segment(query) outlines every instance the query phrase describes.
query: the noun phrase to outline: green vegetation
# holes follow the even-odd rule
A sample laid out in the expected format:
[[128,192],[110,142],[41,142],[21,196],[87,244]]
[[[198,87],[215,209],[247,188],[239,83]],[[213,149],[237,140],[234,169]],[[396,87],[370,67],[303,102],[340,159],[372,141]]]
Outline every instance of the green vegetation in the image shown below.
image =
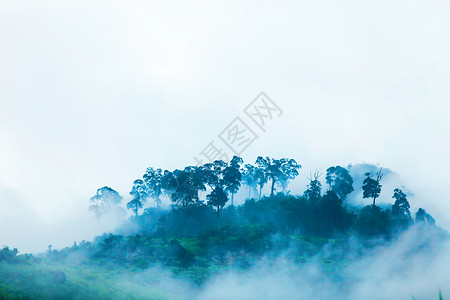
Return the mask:
[[[82,242],[60,250],[49,250],[40,256],[18,255],[17,249],[3,248],[0,252],[0,298],[15,298],[74,299],[137,298],[164,299],[189,298],[195,289],[169,289],[158,284],[168,278],[180,279],[192,286],[200,286],[213,276],[231,270],[242,272],[251,268],[257,260],[284,257],[299,266],[314,260],[327,272],[339,280],[346,280],[341,271],[348,263],[349,252],[355,260],[361,254],[353,250],[349,241],[357,236],[362,247],[367,249],[394,240],[404,231],[415,224],[438,232],[434,219],[422,209],[417,212],[415,221],[411,216],[407,195],[398,187],[393,193],[394,203],[391,208],[376,206],[375,201],[381,190],[382,169],[374,180],[368,172],[362,186],[364,198],[372,199],[372,203],[362,208],[352,206],[345,202],[353,189],[353,179],[346,168],[338,166],[329,168],[326,175],[327,191],[323,193],[319,173],[314,174],[302,196],[289,195],[287,183],[297,176],[300,166],[293,159],[275,159],[258,157],[255,165],[247,164],[242,168],[243,160],[235,156],[229,165],[221,160],[200,166],[171,171],[148,168],[142,179],[135,180],[130,193],[132,199],[127,205],[134,215],[114,234],[103,234],[91,242]],[[122,197],[110,187],[103,187],[91,199],[91,210],[99,217],[120,203]],[[225,205],[243,185],[256,194],[241,205]],[[161,209],[161,199],[166,195],[172,202],[171,210]],[[319,255],[325,246],[339,255],[324,257]],[[261,196],[262,188],[270,181],[270,196]],[[141,210],[148,198],[153,198],[155,206]],[[209,191],[203,200],[199,197],[199,191]]]

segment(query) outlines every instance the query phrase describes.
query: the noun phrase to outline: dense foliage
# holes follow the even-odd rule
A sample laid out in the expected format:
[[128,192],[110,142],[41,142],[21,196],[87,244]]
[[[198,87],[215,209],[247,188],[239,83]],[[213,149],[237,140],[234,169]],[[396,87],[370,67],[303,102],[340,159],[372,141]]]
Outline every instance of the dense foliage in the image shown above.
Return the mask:
[[[200,285],[214,274],[230,268],[246,270],[259,258],[284,255],[297,264],[302,264],[314,258],[326,244],[329,248],[339,249],[341,254],[350,251],[348,240],[356,236],[361,241],[362,247],[372,247],[380,243],[388,243],[414,224],[439,230],[433,218],[422,208],[412,217],[407,196],[399,187],[393,191],[394,202],[390,208],[377,206],[375,202],[381,191],[382,170],[374,177],[367,173],[362,186],[364,198],[373,199],[371,204],[361,208],[346,203],[349,194],[353,192],[353,179],[346,168],[340,166],[330,167],[325,176],[328,189],[323,193],[319,173],[313,175],[303,195],[291,196],[287,189],[288,182],[297,176],[300,166],[293,159],[275,159],[258,157],[255,165],[247,164],[243,166],[243,160],[235,156],[230,163],[218,161],[200,166],[171,171],[148,168],[142,179],[135,180],[130,193],[132,198],[126,206],[134,213],[114,234],[105,234],[90,242],[85,241],[60,250],[49,249],[45,254],[34,257],[30,255],[18,255],[17,249],[3,248],[0,252],[0,295],[6,298],[34,297],[55,298],[101,298],[139,296],[134,289],[137,271],[152,268],[168,270],[176,276]],[[122,197],[110,187],[103,187],[91,199],[91,210],[99,217],[121,201]],[[255,197],[248,197],[242,205],[226,205],[231,197],[243,186],[254,192]],[[340,277],[339,270],[346,261],[342,256],[321,261],[323,265]],[[178,292],[163,293],[150,284],[142,293],[160,299],[176,297]],[[172,201],[171,209],[161,209],[161,199],[164,195]],[[127,284],[126,288],[114,288],[113,282],[119,278]],[[270,181],[270,196],[261,196],[262,188]],[[156,203],[138,214],[150,197]],[[158,280],[152,272],[151,281],[147,275],[143,281],[149,283]],[[208,191],[204,199],[199,196],[199,191]]]

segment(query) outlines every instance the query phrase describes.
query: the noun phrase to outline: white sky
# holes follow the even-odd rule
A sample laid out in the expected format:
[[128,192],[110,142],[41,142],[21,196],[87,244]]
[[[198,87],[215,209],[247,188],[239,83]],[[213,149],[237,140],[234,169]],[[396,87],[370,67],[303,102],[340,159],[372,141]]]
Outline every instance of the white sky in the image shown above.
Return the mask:
[[407,187],[416,195],[414,207],[422,206],[433,215],[441,226],[450,229],[450,207],[447,178],[450,165],[450,2],[446,1],[248,1],[28,1],[1,0],[0,5],[0,244],[19,248],[22,252],[44,250],[48,244],[61,247],[102,232],[109,224],[99,224],[87,210],[89,199],[100,186],[109,185],[127,197],[133,180],[141,176],[148,166],[174,169],[193,163],[193,158],[235,118],[260,91],[265,91],[284,111],[283,116],[269,124],[268,129],[242,156],[252,163],[257,155],[294,158],[304,166],[301,177],[305,178],[311,170],[323,170],[332,165],[364,162],[381,164],[397,172]]

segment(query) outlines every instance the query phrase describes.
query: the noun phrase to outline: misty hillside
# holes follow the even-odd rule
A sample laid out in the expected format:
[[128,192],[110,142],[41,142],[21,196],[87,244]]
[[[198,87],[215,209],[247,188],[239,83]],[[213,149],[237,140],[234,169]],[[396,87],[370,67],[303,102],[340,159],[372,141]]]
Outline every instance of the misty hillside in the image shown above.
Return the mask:
[[[234,156],[230,162],[219,160],[199,166],[192,166],[171,171],[149,167],[143,176],[132,183],[128,201],[111,187],[101,187],[90,200],[87,213],[95,214],[99,221],[106,216],[121,218],[125,215],[125,204],[130,214],[121,226],[90,241],[79,241],[63,249],[53,249],[50,244],[45,254],[20,254],[18,250],[5,247],[0,251],[0,298],[9,299],[309,299],[408,299],[413,296],[419,299],[436,299],[440,289],[448,294],[449,278],[438,265],[449,262],[449,235],[437,226],[435,219],[422,208],[412,212],[407,192],[398,187],[390,191],[391,203],[381,205],[377,203],[389,170],[370,165],[356,168],[332,166],[324,173],[302,174],[300,165],[294,159],[258,157],[254,164],[245,164],[241,158]],[[309,181],[302,194],[292,195],[288,184],[298,176],[306,176]],[[360,197],[365,206],[354,205],[352,198]],[[424,285],[415,285],[419,277]]]
[[450,1],[265,0],[251,1],[61,0],[0,0],[0,299],[56,299],[313,300],[450,300],[450,195],[447,178],[450,168]]

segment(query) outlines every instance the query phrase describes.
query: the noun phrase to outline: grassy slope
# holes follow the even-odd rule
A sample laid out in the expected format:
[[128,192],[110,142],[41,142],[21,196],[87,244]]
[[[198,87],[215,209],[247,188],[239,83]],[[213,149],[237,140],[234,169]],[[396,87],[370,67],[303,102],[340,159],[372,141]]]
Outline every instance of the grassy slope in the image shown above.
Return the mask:
[[[118,266],[103,259],[99,261],[80,264],[73,264],[56,262],[46,258],[29,260],[28,262],[12,264],[0,261],[0,297],[7,299],[12,298],[23,299],[32,298],[55,299],[105,299],[110,298],[133,299],[183,299],[183,290],[168,291],[167,287],[160,287],[157,282],[164,275],[157,271],[145,273],[142,268],[131,265]],[[259,243],[268,237],[253,228],[248,229],[243,231],[248,238],[244,238],[240,235],[215,236],[208,238],[184,238],[178,239],[187,252],[191,262],[187,264],[174,264],[164,265],[164,261],[147,265],[148,267],[161,266],[160,270],[169,270],[173,277],[181,279],[186,279],[190,282],[202,283],[212,275],[232,269],[243,272],[247,266],[231,265],[228,259],[224,261],[216,257],[212,258],[206,254],[211,248],[216,246],[231,249],[236,245],[243,245],[248,250],[262,251],[266,249],[252,249],[264,245]],[[287,237],[291,242],[291,246],[304,250],[304,255],[296,257],[299,263],[308,261],[329,240],[301,235],[292,235]],[[148,247],[164,247],[159,239],[142,237]],[[65,283],[55,283],[53,271],[61,271],[66,275]],[[323,259],[324,267],[334,269],[337,264]],[[244,254],[237,248],[235,256],[238,257]],[[253,246],[249,241],[257,241]]]

